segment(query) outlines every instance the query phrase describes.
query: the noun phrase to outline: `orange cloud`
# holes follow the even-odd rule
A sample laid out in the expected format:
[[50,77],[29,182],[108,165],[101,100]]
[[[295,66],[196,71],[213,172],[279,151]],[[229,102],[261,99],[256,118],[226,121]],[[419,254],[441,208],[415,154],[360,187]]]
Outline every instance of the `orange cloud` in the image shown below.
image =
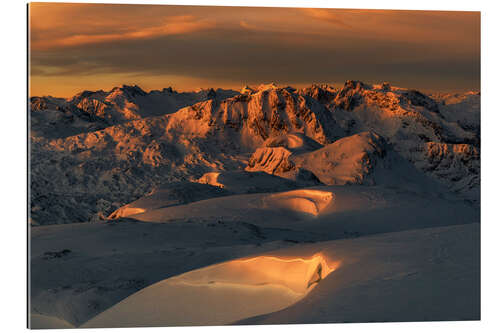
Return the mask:
[[352,28],[350,24],[345,23],[344,20],[341,19],[337,13],[331,10],[315,8],[303,8],[305,9],[301,9],[306,15],[315,19],[316,19],[328,22],[343,28],[348,28],[348,29]]
[[[300,8],[300,13],[316,22],[307,21],[310,26],[318,28],[322,24],[324,25],[315,32],[322,34],[339,35],[357,37],[362,36],[372,39],[376,38],[385,40],[402,41],[406,42],[410,40],[417,43],[434,42],[457,46],[464,40],[479,40],[480,14],[476,12],[415,11],[401,10],[378,10],[364,9],[360,10],[344,9]],[[326,29],[324,23],[334,26],[341,29]]]
[[101,43],[124,40],[145,39],[171,35],[175,35],[186,34],[208,29],[215,27],[215,20],[202,19],[200,20],[193,16],[189,15],[175,16],[167,18],[163,24],[151,27],[140,27],[133,30],[122,32],[74,34],[48,40],[44,39],[32,41],[31,48],[42,50],[57,47],[62,47]]
[[[294,85],[316,82],[333,82],[356,78],[369,81],[387,80],[403,86],[432,88],[431,83],[438,87],[470,87],[479,85],[480,33],[480,12],[466,12],[284,8],[127,5],[51,3],[31,3],[29,7],[30,73],[32,92],[39,94],[68,94],[78,90],[138,83],[144,88],[162,88],[173,84],[188,89],[209,85],[231,87],[273,81]],[[181,35],[181,38],[158,38],[169,35]],[[192,51],[203,49],[203,54]]]

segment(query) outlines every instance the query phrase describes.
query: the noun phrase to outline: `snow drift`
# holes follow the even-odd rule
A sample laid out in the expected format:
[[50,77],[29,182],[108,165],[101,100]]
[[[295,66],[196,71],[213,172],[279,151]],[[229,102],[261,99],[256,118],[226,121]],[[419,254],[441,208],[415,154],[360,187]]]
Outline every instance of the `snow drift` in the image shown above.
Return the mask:
[[267,207],[276,209],[285,209],[283,210],[309,214],[315,216],[319,215],[322,210],[334,201],[334,195],[332,192],[326,191],[307,189],[302,190],[298,190],[275,194],[270,195],[264,198],[264,206]]
[[229,324],[240,319],[281,310],[295,303],[304,297],[319,283],[335,269],[337,264],[328,262],[320,253],[310,258],[302,258],[298,257],[286,258],[267,256],[261,256],[245,259],[240,259],[199,269],[159,282],[136,293],[86,323],[83,327],[163,326],[198,325],[218,325]]

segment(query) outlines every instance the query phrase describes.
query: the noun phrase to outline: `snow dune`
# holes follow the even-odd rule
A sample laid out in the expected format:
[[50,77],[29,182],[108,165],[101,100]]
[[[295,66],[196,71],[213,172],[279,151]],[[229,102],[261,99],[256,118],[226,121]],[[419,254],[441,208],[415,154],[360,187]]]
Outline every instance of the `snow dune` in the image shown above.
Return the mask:
[[235,260],[202,268],[159,282],[136,293],[89,321],[83,327],[161,326],[184,325],[216,325],[229,324],[241,319],[281,310],[295,303],[307,295],[319,282],[337,268],[337,263],[328,261],[321,253],[308,258],[294,257],[287,258],[264,256]]
[[308,189],[304,189],[269,195],[268,197],[264,198],[264,203],[265,207],[283,209],[291,211],[309,214],[316,216],[334,200],[334,194],[329,191],[314,190]]
[[236,171],[207,172],[195,182],[222,188],[234,194],[274,192],[293,189],[298,187],[296,183],[290,180],[268,174],[264,172],[248,172],[240,170]]
[[325,233],[334,238],[344,237],[344,231],[357,231],[365,235],[375,233],[397,231],[427,227],[466,223],[470,221],[478,221],[478,210],[463,202],[442,196],[440,192],[425,191],[420,194],[412,190],[400,189],[393,187],[353,185],[349,186],[319,186],[274,193],[261,193],[230,195],[177,205],[167,206],[163,200],[154,201],[152,196],[139,199],[133,207],[147,208],[146,212],[129,216],[139,221],[159,223],[181,221],[215,222],[219,220],[233,223],[246,222],[265,228],[288,228],[310,232]]
[[119,218],[142,213],[146,211],[146,210],[142,208],[132,207],[128,206],[130,205],[125,205],[118,210],[112,213],[109,217],[111,219]]
[[161,186],[155,189],[149,194],[139,199],[121,207],[108,216],[109,219],[115,219],[123,217],[127,217],[143,213],[160,208],[184,204],[210,198],[214,198],[228,194],[220,188],[204,184],[188,182],[176,182]]

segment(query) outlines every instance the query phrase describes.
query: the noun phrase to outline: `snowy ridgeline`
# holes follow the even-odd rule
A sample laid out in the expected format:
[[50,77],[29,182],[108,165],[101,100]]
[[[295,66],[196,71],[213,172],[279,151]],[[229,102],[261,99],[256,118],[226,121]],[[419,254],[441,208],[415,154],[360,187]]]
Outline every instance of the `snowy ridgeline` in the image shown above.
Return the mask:
[[275,192],[320,185],[345,185],[384,186],[479,204],[480,93],[426,95],[417,91],[394,87],[387,84],[371,85],[349,80],[341,89],[319,84],[303,89],[265,85],[253,88],[246,87],[240,92],[219,89],[180,93],[170,89],[146,92],[136,86],[124,86],[108,91],[85,91],[71,98],[31,97],[31,224],[36,225],[97,221],[118,216],[115,211],[149,194],[169,192],[168,205],[180,205],[209,198],[239,194]]

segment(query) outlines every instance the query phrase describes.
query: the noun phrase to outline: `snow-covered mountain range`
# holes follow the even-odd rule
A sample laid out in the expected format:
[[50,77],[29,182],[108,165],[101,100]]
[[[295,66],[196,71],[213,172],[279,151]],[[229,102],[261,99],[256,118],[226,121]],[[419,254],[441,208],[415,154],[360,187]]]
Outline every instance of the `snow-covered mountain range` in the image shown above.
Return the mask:
[[[480,94],[476,92],[453,94],[425,94],[415,90],[393,87],[387,83],[373,85],[348,80],[341,89],[319,84],[300,89],[271,84],[245,88],[240,91],[213,89],[179,93],[170,88],[146,92],[136,86],[121,86],[108,91],[84,91],[68,99],[49,97],[31,97],[30,105],[31,224],[54,224],[106,220],[116,210],[146,195],[171,188],[172,184],[184,189],[181,202],[193,201],[204,193],[214,193],[219,196],[241,193],[272,192],[269,182],[284,190],[314,185],[382,185],[435,193],[478,205],[480,177]],[[209,186],[208,192],[199,192],[199,182]],[[248,186],[256,180],[260,186]],[[224,178],[229,183],[221,187]]]
[[443,320],[477,320],[480,316],[479,224],[480,220],[480,93],[474,92],[455,94],[426,94],[410,89],[348,81],[341,89],[321,84],[299,89],[272,84],[243,88],[240,92],[221,89],[179,93],[171,89],[147,92],[136,86],[125,86],[106,91],[86,91],[68,99],[35,96],[30,99],[30,327],[44,328],[251,324]]

